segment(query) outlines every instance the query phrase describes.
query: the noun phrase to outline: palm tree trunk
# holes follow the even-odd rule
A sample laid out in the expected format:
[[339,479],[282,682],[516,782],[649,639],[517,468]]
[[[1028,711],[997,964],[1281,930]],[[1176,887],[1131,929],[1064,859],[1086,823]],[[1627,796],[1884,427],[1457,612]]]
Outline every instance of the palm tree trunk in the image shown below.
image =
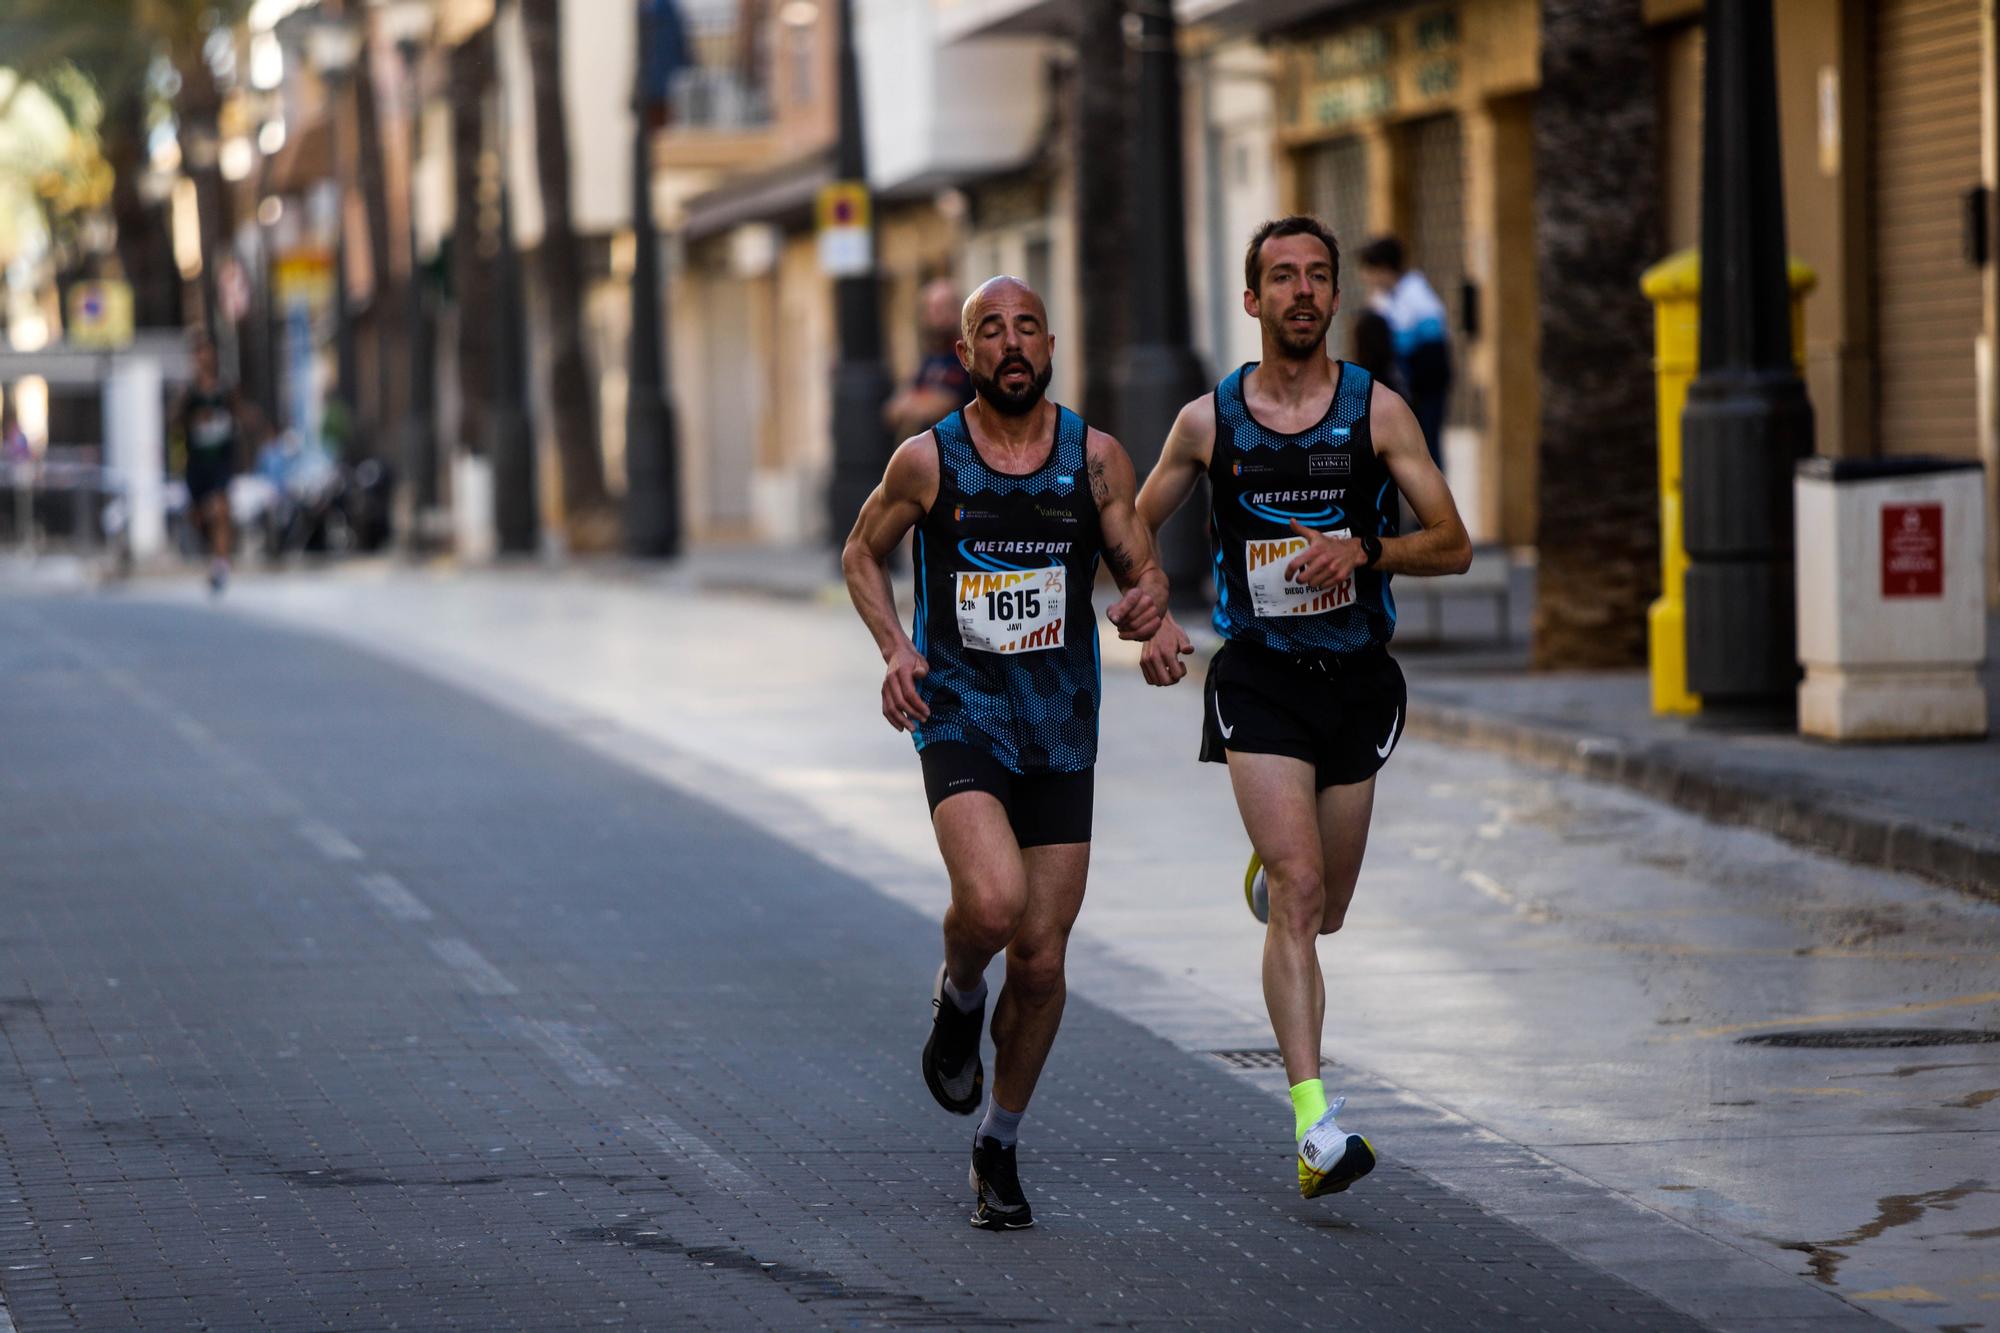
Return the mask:
[[494,66],[494,33],[489,23],[452,50],[449,67],[454,201],[452,257],[456,318],[456,373],[459,386],[459,445],[472,455],[486,452],[486,406],[490,392],[490,361],[498,304],[495,290],[499,216],[497,200],[486,195],[498,166],[489,159],[486,113],[490,98]]
[[614,549],[618,536],[615,511],[609,505],[597,429],[594,396],[584,351],[581,272],[570,201],[570,158],[563,96],[559,0],[522,0],[521,12],[533,93],[537,176],[545,225],[537,254],[542,332],[550,349],[549,407],[560,465],[565,526],[572,551]]
[[179,281],[171,249],[171,231],[161,207],[147,204],[137,188],[143,165],[146,118],[145,100],[135,92],[121,97],[105,121],[103,153],[113,172],[111,207],[116,231],[116,250],[124,280],[132,286],[135,325],[142,328],[172,328],[180,323]]
[[1084,417],[1098,428],[1116,433],[1114,372],[1130,334],[1127,312],[1130,283],[1132,96],[1123,0],[1101,0],[1078,7],[1075,63],[1071,72],[1072,143],[1079,272],[1089,275],[1089,297],[1078,305],[1084,376],[1082,399]]
[[1542,428],[1538,489],[1538,594],[1531,656],[1537,668],[1630,666],[1645,660],[1646,610],[1658,587],[1658,514],[1651,313],[1637,286],[1643,271],[1659,254],[1658,114],[1652,55],[1641,0],[1542,0],[1542,81],[1535,114],[1537,243],[1540,291]]
[[173,60],[182,83],[174,106],[183,130],[183,142],[203,144],[202,154],[187,164],[187,174],[195,186],[197,225],[203,263],[199,288],[202,322],[208,337],[222,347],[230,344],[219,299],[221,262],[231,251],[234,229],[230,193],[218,166],[220,93],[199,42],[179,43]]

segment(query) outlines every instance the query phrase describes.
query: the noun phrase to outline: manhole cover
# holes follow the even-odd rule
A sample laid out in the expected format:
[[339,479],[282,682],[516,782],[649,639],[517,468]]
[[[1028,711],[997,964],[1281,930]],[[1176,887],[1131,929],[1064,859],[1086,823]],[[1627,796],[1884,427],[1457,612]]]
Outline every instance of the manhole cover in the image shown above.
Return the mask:
[[1804,1048],[1873,1049],[1968,1045],[2000,1042],[2000,1031],[1912,1028],[1833,1028],[1774,1032],[1738,1038],[1738,1044]]
[[1282,1053],[1276,1049],[1238,1049],[1234,1050],[1215,1050],[1207,1053],[1233,1068],[1247,1070],[1280,1069],[1284,1067]]

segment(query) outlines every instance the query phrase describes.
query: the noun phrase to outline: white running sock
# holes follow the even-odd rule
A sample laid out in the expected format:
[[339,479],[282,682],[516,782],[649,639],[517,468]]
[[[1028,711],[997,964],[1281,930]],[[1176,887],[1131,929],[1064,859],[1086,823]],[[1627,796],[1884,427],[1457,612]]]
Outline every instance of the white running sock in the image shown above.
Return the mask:
[[987,986],[982,975],[977,986],[972,991],[961,993],[953,983],[947,971],[944,981],[944,995],[964,1014],[970,1014],[984,1002],[987,996]]
[[977,1132],[977,1137],[993,1139],[1003,1147],[1015,1146],[1018,1138],[1018,1130],[1026,1111],[1010,1112],[999,1106],[996,1100],[989,1099],[988,1106]]

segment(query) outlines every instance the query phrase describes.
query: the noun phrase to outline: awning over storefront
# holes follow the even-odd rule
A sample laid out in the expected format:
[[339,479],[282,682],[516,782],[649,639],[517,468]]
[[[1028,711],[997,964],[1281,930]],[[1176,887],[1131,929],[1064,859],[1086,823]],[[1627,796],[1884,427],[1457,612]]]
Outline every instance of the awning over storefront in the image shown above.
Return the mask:
[[836,178],[832,148],[748,175],[694,197],[686,206],[686,218],[680,230],[686,241],[698,241],[749,223],[801,226],[810,221],[817,192]]
[[1385,0],[1179,0],[1176,6],[1177,19],[1184,25],[1201,27],[1237,35],[1259,36],[1297,27],[1316,20],[1350,16],[1357,11],[1385,8]]
[[977,37],[998,36],[1069,36],[1073,28],[1072,5],[1061,0],[940,0],[937,11],[937,28],[940,46]]

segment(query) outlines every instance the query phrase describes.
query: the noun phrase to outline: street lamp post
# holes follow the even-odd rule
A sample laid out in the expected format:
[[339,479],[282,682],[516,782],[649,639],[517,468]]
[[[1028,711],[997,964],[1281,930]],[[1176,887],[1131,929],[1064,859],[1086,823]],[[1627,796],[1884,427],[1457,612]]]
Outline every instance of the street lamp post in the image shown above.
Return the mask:
[[[832,376],[833,432],[833,468],[828,491],[828,536],[836,545],[844,540],[859,510],[882,473],[890,445],[881,410],[892,389],[882,357],[882,333],[877,278],[871,263],[867,272],[837,277],[835,283],[838,358]],[[838,0],[838,42],[839,128],[835,175],[842,181],[865,186],[866,172],[857,59],[853,42],[853,0]]]
[[653,0],[638,0],[639,54],[634,74],[632,168],[633,269],[631,279],[631,328],[628,353],[625,534],[629,552],[642,557],[675,557],[682,550],[677,429],[667,389],[661,307],[665,292],[652,201],[651,113],[657,81],[662,80],[680,55],[679,49],[665,52],[661,24],[675,21],[672,9]]
[[[1140,477],[1151,472],[1181,405],[1202,393],[1203,371],[1191,347],[1181,147],[1182,124],[1176,28],[1172,0],[1133,0],[1138,59],[1132,216],[1146,220],[1132,233],[1131,336],[1114,372],[1117,425]],[[1185,505],[1160,532],[1160,560],[1173,588],[1175,601],[1184,607],[1199,604],[1207,565],[1202,504]]]
[[1686,579],[1688,688],[1702,697],[1705,713],[1785,713],[1795,707],[1797,681],[1792,484],[1795,463],[1813,451],[1813,416],[1792,355],[1771,0],[1710,0],[1707,19],[1699,374],[1690,387],[1683,423],[1684,519],[1689,566]]
[[[508,151],[508,98],[502,77],[486,83],[477,118],[481,136],[477,255],[492,255],[492,304],[490,325],[461,343],[461,351],[484,339],[488,372],[482,379],[481,451],[491,468],[493,533],[498,551],[508,554],[534,554],[539,546],[535,446],[528,404],[528,356],[519,258],[514,236]],[[490,30],[483,40],[483,50],[494,50]]]
[[381,6],[381,21],[400,55],[409,110],[405,177],[409,266],[406,291],[408,355],[410,364],[403,453],[411,474],[411,524],[404,530],[421,541],[425,517],[438,503],[438,458],[435,431],[434,322],[429,293],[420,269],[417,176],[423,141],[422,54],[434,22],[430,0],[391,0]]
[[535,444],[527,402],[529,367],[521,270],[515,241],[504,127],[494,155],[498,181],[496,291],[492,386],[494,394],[486,409],[491,436],[488,451],[493,467],[495,536],[499,551],[511,554],[535,554],[539,543],[535,466]]

